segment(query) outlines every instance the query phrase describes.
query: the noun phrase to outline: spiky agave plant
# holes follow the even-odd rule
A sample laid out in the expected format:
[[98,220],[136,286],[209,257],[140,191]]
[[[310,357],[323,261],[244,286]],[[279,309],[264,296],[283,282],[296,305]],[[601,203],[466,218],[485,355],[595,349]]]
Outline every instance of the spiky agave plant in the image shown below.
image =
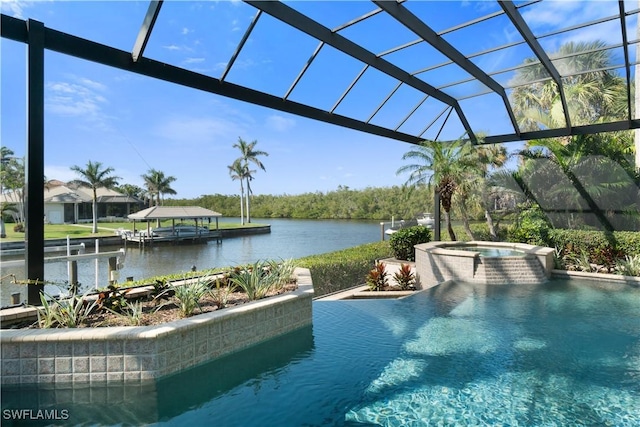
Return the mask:
[[200,301],[205,294],[209,291],[209,289],[205,281],[198,280],[190,283],[174,287],[175,294],[174,295],[178,302],[178,306],[183,316],[188,317],[192,315],[196,308],[202,310],[200,306]]

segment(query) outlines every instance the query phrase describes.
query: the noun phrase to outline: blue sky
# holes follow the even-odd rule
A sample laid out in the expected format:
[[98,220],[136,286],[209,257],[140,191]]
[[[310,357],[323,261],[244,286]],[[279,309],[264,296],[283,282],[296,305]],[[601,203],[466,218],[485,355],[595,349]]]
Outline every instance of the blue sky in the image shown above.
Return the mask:
[[[177,178],[173,186],[181,199],[207,194],[236,194],[239,186],[229,177],[227,168],[239,154],[232,146],[239,138],[258,141],[257,148],[270,153],[263,161],[267,172],[259,171],[252,185],[255,194],[291,194],[335,190],[339,184],[355,188],[401,185],[407,178],[394,173],[403,163],[402,154],[410,149],[410,145],[174,85],[46,51],[45,86],[45,174],[48,179],[70,180],[76,177],[68,167],[96,160],[114,168],[122,182],[142,186],[141,175],[153,167]],[[256,11],[252,6],[236,1],[185,2],[165,1],[144,56],[219,78]],[[149,2],[47,1],[2,1],[2,14],[42,21],[47,26],[131,52]],[[263,15],[226,80],[283,97],[318,43],[309,37]],[[2,38],[1,45],[2,143],[21,157],[25,149],[25,46]],[[363,66],[331,48],[323,49],[289,99],[330,109]],[[523,12],[535,31],[545,32],[617,13],[617,1],[544,2]],[[495,1],[431,2],[409,1],[407,5],[438,32],[499,9]],[[339,33],[379,53],[417,38],[388,17],[378,16]],[[365,120],[396,84],[391,78],[369,70],[335,111]],[[445,37],[466,55],[519,39],[519,35],[501,17],[471,35],[466,29]],[[376,8],[371,2],[288,2],[331,29]],[[496,133],[510,133],[508,119],[495,95],[486,95],[461,102],[474,129]],[[423,97],[417,91],[403,87],[374,118],[373,124],[397,124]],[[615,23],[608,23],[543,39],[543,46],[553,50],[566,41],[599,39],[618,44],[621,39]],[[422,45],[387,57],[388,61],[417,70],[444,61],[442,54]],[[526,48],[515,48],[473,60],[489,72],[515,65],[532,54]],[[430,99],[400,128],[409,132],[423,128],[443,107]],[[454,66],[423,78],[436,86],[463,79],[465,73]],[[441,136],[454,139],[462,134],[459,123],[453,118]],[[460,97],[479,88],[460,85],[444,91]],[[502,84],[513,78],[513,72],[494,77]],[[628,2],[627,10],[637,8],[637,2]]]

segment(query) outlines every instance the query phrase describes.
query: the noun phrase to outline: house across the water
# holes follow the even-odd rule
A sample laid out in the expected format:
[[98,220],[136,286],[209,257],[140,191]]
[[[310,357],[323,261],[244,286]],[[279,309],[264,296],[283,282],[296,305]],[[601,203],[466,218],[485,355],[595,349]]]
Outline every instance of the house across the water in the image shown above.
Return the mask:
[[[61,181],[48,181],[44,194],[45,212],[46,221],[52,224],[92,222],[92,213],[93,193],[91,188],[77,185],[70,183],[66,184]],[[126,195],[114,190],[103,188],[97,188],[97,217],[101,219],[125,219],[131,213],[138,211],[144,206],[144,202],[138,198]]]
[[[53,224],[73,223],[92,222],[92,214],[93,193],[91,188],[62,182],[57,180],[47,181],[44,192],[44,202],[45,222]],[[108,219],[119,220],[126,219],[129,214],[138,211],[144,207],[144,202],[138,198],[126,195],[116,191],[104,188],[97,188],[97,218],[102,219]],[[12,194],[1,194],[0,202],[13,203],[18,202]]]

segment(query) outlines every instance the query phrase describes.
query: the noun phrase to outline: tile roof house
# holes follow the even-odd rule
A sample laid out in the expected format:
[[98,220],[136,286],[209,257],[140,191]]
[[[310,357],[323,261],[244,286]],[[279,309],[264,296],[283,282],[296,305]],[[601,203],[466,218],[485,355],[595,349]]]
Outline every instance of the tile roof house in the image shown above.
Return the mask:
[[[54,224],[88,222],[92,222],[92,200],[93,196],[91,188],[74,185],[70,183],[65,184],[59,181],[49,181],[44,192],[45,214],[45,221]],[[108,218],[119,219],[126,218],[128,214],[137,211],[143,207],[144,202],[138,198],[122,194],[114,190],[103,188],[97,188],[97,194],[98,218]]]

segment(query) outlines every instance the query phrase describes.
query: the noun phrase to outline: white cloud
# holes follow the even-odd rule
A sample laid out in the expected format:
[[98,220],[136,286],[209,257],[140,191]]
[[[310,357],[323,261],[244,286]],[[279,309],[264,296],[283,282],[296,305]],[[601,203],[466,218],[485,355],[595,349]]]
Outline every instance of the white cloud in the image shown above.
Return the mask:
[[103,112],[103,106],[108,105],[108,100],[102,93],[107,92],[107,87],[103,84],[87,78],[82,77],[70,76],[71,81],[65,81],[51,82],[47,84],[47,92],[45,96],[45,107],[47,111],[60,116],[75,117],[79,118],[78,125],[82,125],[82,122],[90,122],[92,126],[96,126],[102,129],[107,129],[107,120],[108,116]]
[[182,35],[186,35],[193,32],[194,31],[189,29],[185,27],[184,27],[181,32]]
[[68,182],[80,178],[77,174],[70,169],[71,164],[66,166],[50,165],[45,165],[44,169],[44,173],[47,180],[57,179],[64,182]]
[[33,2],[29,1],[13,0],[0,0],[0,10],[4,13],[12,16],[16,18],[25,19],[24,13],[24,9],[31,6]]
[[183,63],[188,64],[190,64],[201,63],[205,61],[205,58],[201,58],[188,58],[183,61]]
[[540,3],[524,8],[522,12],[522,16],[535,33],[537,34],[562,28],[566,28],[619,13],[617,2],[603,1],[591,1],[587,2],[581,1],[551,1]]
[[178,51],[183,49],[174,44],[170,45],[163,46],[163,48],[169,50],[174,51]]
[[279,132],[283,132],[288,130],[294,127],[296,123],[294,119],[285,117],[275,114],[270,116],[266,120],[266,126],[271,129]]
[[187,116],[185,117],[172,117],[166,120],[156,129],[155,133],[161,137],[172,141],[187,144],[212,143],[213,142],[225,141],[224,148],[226,148],[236,140],[244,131],[245,126],[235,121],[224,118],[195,117]]

